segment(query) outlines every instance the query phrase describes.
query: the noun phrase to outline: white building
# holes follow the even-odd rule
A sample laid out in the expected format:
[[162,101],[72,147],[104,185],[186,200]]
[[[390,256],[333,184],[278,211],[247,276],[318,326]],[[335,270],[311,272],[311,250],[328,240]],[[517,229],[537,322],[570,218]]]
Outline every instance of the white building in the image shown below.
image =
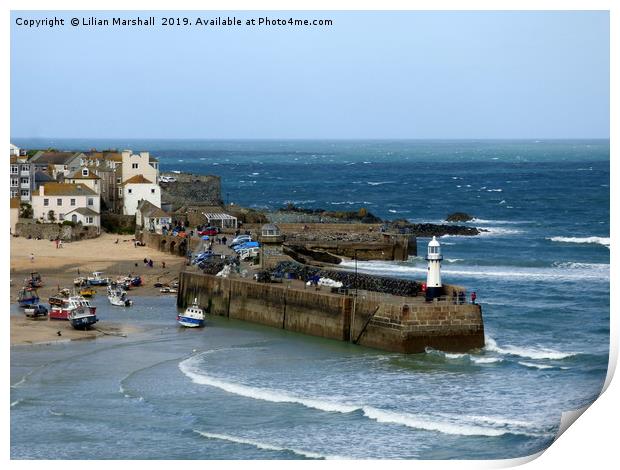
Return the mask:
[[68,220],[76,223],[80,222],[84,225],[100,227],[100,196],[83,184],[57,183],[45,183],[39,187],[38,193],[33,194],[32,200],[33,218],[42,222],[55,222],[59,223]]
[[159,181],[159,167],[157,159],[150,156],[148,152],[141,152],[138,154],[134,154],[129,150],[124,150],[122,153],[122,181],[123,183],[136,176],[141,176],[150,181],[155,183]]
[[10,144],[10,156],[20,156],[20,148],[14,145],[15,144]]
[[148,201],[158,208],[161,208],[161,190],[158,184],[146,178],[142,175],[136,175],[126,180],[122,183],[123,205],[123,214],[128,215],[135,215],[140,201],[144,200]]
[[434,235],[428,245],[428,249],[426,259],[428,262],[426,289],[426,299],[431,300],[442,295],[443,293],[443,287],[441,277],[441,262],[443,258],[441,251],[441,246]]
[[87,167],[81,167],[66,176],[65,181],[72,184],[83,184],[88,187],[101,197],[101,178],[95,174],[95,172]]
[[35,166],[34,167],[33,171],[42,171],[47,173],[56,179],[60,176],[64,176],[65,177],[80,167],[83,155],[81,152],[75,152],[39,151],[28,161]]
[[32,190],[34,184],[32,168],[31,164],[27,162],[26,157],[22,157],[11,155],[10,158],[10,198],[19,197],[24,202],[30,202]]

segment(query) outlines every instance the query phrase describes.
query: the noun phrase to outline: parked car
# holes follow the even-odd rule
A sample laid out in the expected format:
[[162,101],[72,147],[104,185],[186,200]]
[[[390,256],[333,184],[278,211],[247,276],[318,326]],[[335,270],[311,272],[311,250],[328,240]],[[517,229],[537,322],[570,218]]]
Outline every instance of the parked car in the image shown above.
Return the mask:
[[250,235],[239,235],[233,239],[230,245],[231,247],[252,241],[252,239]]
[[207,227],[202,230],[198,232],[198,235],[203,236],[214,236],[218,234],[220,230],[216,227]]
[[177,181],[178,180],[174,177],[168,176],[161,176],[160,178],[160,182],[165,183],[172,183]]

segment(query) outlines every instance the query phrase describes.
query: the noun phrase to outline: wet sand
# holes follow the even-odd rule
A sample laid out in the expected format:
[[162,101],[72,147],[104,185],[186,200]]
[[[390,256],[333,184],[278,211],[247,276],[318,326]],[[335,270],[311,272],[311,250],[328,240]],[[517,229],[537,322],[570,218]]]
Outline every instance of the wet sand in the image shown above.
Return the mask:
[[[56,248],[55,243],[48,240],[31,240],[15,237],[11,238],[10,280],[11,303],[15,303],[19,291],[32,271],[38,272],[42,277],[44,286],[37,290],[42,303],[47,304],[48,298],[57,293],[60,288],[73,288],[73,281],[75,277],[88,275],[94,271],[103,271],[106,277],[115,278],[122,275],[138,275],[142,277],[143,285],[130,290],[129,296],[160,296],[159,289],[152,286],[155,282],[168,283],[176,280],[185,263],[185,259],[146,247],[134,247],[133,237],[104,234],[95,239],[67,243],[61,248]],[[84,331],[73,330],[69,322],[44,319],[31,320],[21,315],[11,315],[11,345],[42,343],[60,341],[96,338],[107,334],[120,335],[130,334],[135,330],[125,325],[99,321],[92,330]],[[99,286],[93,300],[97,302],[106,301],[106,286]],[[143,262],[144,258],[153,260],[154,267],[150,268]],[[30,253],[34,253],[34,262],[30,258]]]

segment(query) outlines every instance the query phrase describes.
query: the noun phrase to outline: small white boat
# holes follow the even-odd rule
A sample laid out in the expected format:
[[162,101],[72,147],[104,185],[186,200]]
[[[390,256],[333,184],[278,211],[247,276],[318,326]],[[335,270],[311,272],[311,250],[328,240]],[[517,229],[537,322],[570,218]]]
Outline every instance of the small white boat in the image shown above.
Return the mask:
[[115,306],[128,307],[132,306],[133,301],[127,298],[126,292],[120,289],[116,289],[108,288],[108,299],[111,304]]
[[175,294],[178,292],[177,289],[169,287],[163,287],[160,289],[160,293],[163,294]]
[[177,315],[177,321],[181,326],[188,327],[200,327],[204,326],[204,319],[205,317],[203,309],[199,307],[197,303],[197,299],[194,299],[194,303],[190,306],[188,306],[183,314]]
[[86,279],[88,280],[88,284],[93,285],[106,285],[110,284],[110,279],[108,278],[103,277],[103,272],[94,272]]

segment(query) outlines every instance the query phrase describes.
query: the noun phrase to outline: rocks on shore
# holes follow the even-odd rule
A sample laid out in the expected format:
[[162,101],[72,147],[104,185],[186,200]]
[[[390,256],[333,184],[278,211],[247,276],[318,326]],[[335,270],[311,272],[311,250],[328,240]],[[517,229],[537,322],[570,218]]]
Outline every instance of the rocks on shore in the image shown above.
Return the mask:
[[292,274],[295,278],[307,281],[313,276],[326,277],[336,281],[342,282],[344,287],[350,289],[358,289],[395,295],[412,297],[418,295],[421,291],[421,284],[415,281],[358,273],[325,269],[301,264],[296,262],[290,262],[284,261],[279,263],[272,271],[263,271],[258,274],[258,281],[268,282],[273,273],[282,274],[285,279],[287,274]]
[[445,235],[475,236],[488,230],[468,226],[447,224],[435,224],[425,223],[419,224],[411,223],[403,219],[401,219],[390,223],[389,227],[390,229],[399,233],[413,235],[419,237],[430,237],[434,236],[439,237]]
[[471,221],[475,218],[474,217],[464,212],[455,212],[447,216],[446,221],[449,222],[466,222]]

